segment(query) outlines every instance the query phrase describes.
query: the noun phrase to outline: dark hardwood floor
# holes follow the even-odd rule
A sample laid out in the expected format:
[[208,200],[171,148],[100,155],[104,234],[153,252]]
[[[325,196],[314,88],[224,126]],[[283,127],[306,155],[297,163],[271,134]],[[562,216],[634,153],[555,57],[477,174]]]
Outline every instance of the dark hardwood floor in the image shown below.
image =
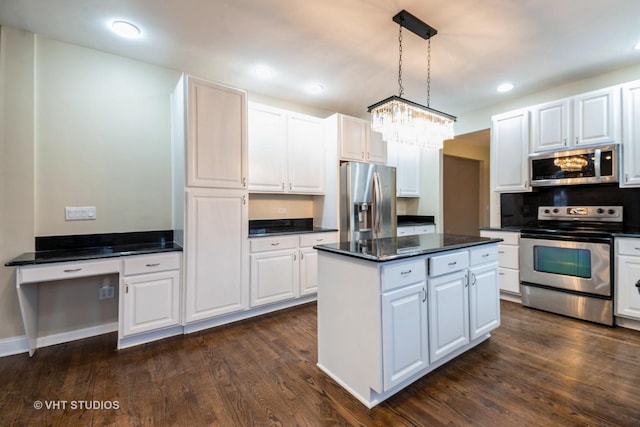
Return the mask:
[[[0,419],[2,425],[126,425],[315,426],[342,425],[381,426],[438,426],[443,425],[514,426],[640,426],[640,332],[597,325],[541,312],[503,301],[501,326],[488,341],[426,376],[372,410],[368,410],[316,367],[316,305],[310,304],[232,325],[115,352],[116,336],[111,334],[40,349],[30,359],[26,354],[0,358]],[[43,403],[43,409],[34,408],[37,400]]]

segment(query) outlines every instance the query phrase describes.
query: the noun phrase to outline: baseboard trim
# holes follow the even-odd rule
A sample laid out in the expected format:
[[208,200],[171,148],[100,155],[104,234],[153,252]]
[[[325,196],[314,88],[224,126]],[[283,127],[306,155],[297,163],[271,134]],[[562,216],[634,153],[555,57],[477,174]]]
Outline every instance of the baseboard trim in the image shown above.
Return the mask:
[[11,337],[2,339],[0,339],[0,357],[4,357],[28,352],[28,348],[26,336],[22,334],[22,336]]
[[110,333],[118,330],[118,322],[113,322],[111,323],[105,324],[76,330],[49,335],[37,338],[37,348],[40,348],[67,342],[91,337],[107,333]]

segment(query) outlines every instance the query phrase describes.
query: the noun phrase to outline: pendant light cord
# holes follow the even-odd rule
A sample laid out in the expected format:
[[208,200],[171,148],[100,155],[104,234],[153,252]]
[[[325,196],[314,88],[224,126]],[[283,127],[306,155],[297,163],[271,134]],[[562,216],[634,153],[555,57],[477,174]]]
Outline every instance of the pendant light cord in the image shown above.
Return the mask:
[[430,107],[430,87],[431,79],[430,75],[431,57],[431,34],[428,39],[427,52],[427,107]]
[[398,75],[399,93],[399,97],[402,98],[404,91],[404,89],[402,83],[402,25],[399,25],[399,33],[398,37],[399,43],[399,58]]

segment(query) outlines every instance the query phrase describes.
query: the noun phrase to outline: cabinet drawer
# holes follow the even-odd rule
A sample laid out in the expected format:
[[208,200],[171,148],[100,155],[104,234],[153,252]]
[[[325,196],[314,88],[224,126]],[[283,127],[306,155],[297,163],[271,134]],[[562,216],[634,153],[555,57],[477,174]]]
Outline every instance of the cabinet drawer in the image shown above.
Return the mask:
[[397,227],[397,236],[406,236],[415,234],[415,227],[411,226],[403,226],[401,227]]
[[424,225],[422,226],[415,226],[415,234],[425,234],[434,233],[435,231],[435,225]]
[[516,269],[519,269],[519,246],[514,246],[499,244],[498,247],[498,254],[500,268],[501,267]]
[[618,255],[629,255],[640,256],[640,239],[627,238],[625,239],[619,238],[621,239],[616,239],[616,246]]
[[382,266],[382,291],[384,292],[404,286],[426,280],[426,266],[424,257],[410,261],[406,261],[390,264],[386,264]]
[[57,280],[114,273],[119,273],[121,264],[119,259],[111,259],[102,261],[86,261],[63,263],[57,263],[54,265],[23,266],[19,268],[19,272],[22,283],[28,283]]
[[327,233],[313,233],[301,235],[299,236],[300,240],[300,247],[308,247],[316,245],[334,243],[338,242],[338,233],[334,232]]
[[470,265],[476,265],[498,260],[498,245],[494,244],[490,245],[483,245],[477,248],[472,249],[469,251],[470,259]]
[[163,271],[180,269],[180,253],[171,253],[169,254],[156,254],[135,256],[131,256],[124,259],[124,274],[125,276]]
[[286,236],[284,237],[256,238],[251,239],[251,252],[260,252],[273,250],[292,249],[298,247],[298,236]]
[[514,269],[506,268],[499,268],[499,286],[501,291],[506,291],[511,293],[521,295],[520,288],[519,271]]
[[518,232],[496,231],[482,230],[480,232],[481,237],[496,238],[500,238],[504,240],[500,244],[511,245],[519,245],[520,233]]
[[444,255],[440,255],[429,258],[429,276],[437,276],[451,272],[458,271],[467,268],[469,265],[469,251],[461,251],[459,252],[449,253]]

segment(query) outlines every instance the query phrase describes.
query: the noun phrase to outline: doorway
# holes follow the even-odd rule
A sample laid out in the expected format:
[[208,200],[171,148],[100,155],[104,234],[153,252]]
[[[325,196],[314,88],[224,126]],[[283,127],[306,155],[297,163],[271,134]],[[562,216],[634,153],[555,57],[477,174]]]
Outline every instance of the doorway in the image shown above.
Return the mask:
[[481,161],[448,155],[443,155],[443,193],[444,219],[443,223],[444,233],[467,235],[479,236],[480,218],[480,183]]

